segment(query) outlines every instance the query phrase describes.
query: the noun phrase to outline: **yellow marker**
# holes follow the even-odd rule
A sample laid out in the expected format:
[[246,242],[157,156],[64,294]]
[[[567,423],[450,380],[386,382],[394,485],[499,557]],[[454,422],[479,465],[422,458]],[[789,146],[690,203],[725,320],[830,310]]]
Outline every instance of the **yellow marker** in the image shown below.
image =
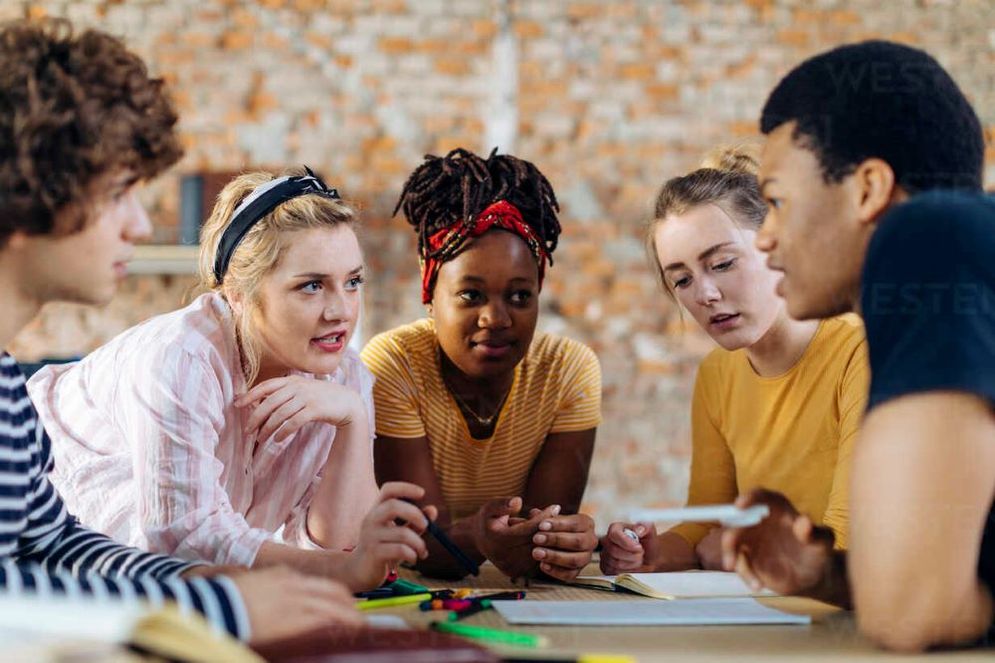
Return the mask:
[[454,591],[454,598],[461,599],[470,597],[475,593],[474,589],[465,588],[461,588]]
[[360,610],[367,610],[399,606],[411,604],[416,604],[426,600],[430,600],[433,598],[431,593],[420,594],[369,600],[357,602],[356,607]]
[[577,663],[637,663],[637,660],[633,657],[625,655],[599,654],[580,654],[577,659]]

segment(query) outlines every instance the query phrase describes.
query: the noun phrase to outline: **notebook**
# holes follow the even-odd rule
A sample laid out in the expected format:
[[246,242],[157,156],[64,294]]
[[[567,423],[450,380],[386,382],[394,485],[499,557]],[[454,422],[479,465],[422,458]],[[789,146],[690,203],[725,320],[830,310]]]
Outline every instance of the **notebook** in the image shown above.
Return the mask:
[[736,573],[709,571],[690,571],[684,572],[622,574],[617,576],[578,576],[570,584],[603,589],[621,591],[628,590],[648,597],[668,600],[679,598],[698,598],[772,596],[777,594],[765,589],[755,593]]
[[[108,601],[98,602],[82,598],[28,597],[0,597],[0,642],[43,651],[51,644],[75,642],[85,649],[92,648],[98,651],[101,645],[108,654],[113,646],[130,646],[163,659],[187,661],[193,663],[221,661],[232,663],[261,663],[261,659],[249,649],[226,634],[215,632],[202,617],[194,613],[183,614],[172,605],[156,608],[143,605]],[[9,652],[1,657],[8,661]]]
[[765,606],[750,598],[703,598],[694,600],[679,600],[663,602],[645,601],[494,601],[494,607],[508,623],[515,625],[658,626],[780,624],[811,624],[811,616],[785,613]]

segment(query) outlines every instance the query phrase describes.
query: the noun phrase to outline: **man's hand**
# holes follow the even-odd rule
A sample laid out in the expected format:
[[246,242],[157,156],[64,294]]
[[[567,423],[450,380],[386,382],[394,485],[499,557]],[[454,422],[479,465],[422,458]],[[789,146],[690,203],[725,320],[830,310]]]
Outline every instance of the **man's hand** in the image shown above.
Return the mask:
[[548,575],[565,582],[574,579],[590,561],[598,540],[594,532],[595,524],[593,519],[585,514],[551,516],[543,518],[540,510],[534,509],[531,514],[533,518],[541,518],[538,527],[538,532],[533,535],[532,542],[538,546],[532,549],[532,558],[540,562],[540,569]]
[[339,583],[324,578],[302,575],[285,567],[273,567],[245,572],[233,578],[247,610],[251,628],[250,643],[256,645],[279,640],[318,629],[339,626],[358,626],[364,623],[361,617],[354,607],[355,600],[347,589]]
[[737,498],[736,505],[742,509],[757,504],[767,504],[771,512],[760,524],[747,528],[728,528],[722,535],[723,566],[727,571],[735,570],[755,591],[765,587],[784,595],[814,595],[827,573],[832,556],[834,537],[830,529],[814,526],[810,518],[799,513],[781,493],[758,489]]

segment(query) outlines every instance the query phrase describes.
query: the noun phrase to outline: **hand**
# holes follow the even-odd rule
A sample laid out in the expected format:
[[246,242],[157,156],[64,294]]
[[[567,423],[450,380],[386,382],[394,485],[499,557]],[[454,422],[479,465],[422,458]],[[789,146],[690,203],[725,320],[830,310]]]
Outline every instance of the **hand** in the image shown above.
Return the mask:
[[217,576],[226,576],[232,578],[250,571],[249,567],[237,565],[221,565],[199,564],[186,570],[178,576],[182,579],[189,579],[197,577],[211,578]]
[[814,526],[810,518],[799,513],[781,493],[759,489],[737,498],[736,505],[742,509],[755,504],[767,504],[771,512],[760,524],[747,528],[727,528],[722,535],[723,566],[727,570],[735,570],[755,591],[765,587],[784,595],[805,594],[817,586],[823,578],[832,554],[834,538],[831,529]]
[[246,607],[251,628],[250,643],[256,645],[279,640],[318,629],[336,626],[358,626],[364,623],[354,605],[354,600],[349,591],[339,583],[327,579],[302,575],[285,567],[272,567],[241,574],[233,578]]
[[722,552],[721,537],[724,530],[722,527],[713,527],[703,539],[696,545],[695,552],[703,570],[719,571],[724,570],[722,558]]
[[[567,516],[562,515],[543,518],[538,525],[539,530],[531,539],[538,547],[532,549],[532,557],[540,562],[540,568],[544,573],[565,582],[572,580],[583,570],[590,561],[598,540],[594,532],[595,524],[593,519],[585,514],[576,514]],[[538,517],[542,514],[533,510],[534,517]]]
[[324,380],[294,375],[263,381],[235,400],[236,407],[242,407],[252,404],[254,407],[246,425],[246,434],[258,441],[266,440],[279,430],[281,440],[287,439],[303,426],[312,422],[323,422],[339,427],[344,427],[367,414],[360,394],[348,387]]
[[530,577],[537,572],[538,562],[532,557],[533,535],[538,531],[539,523],[545,518],[559,515],[559,505],[553,505],[528,519],[517,517],[523,505],[521,497],[499,498],[485,503],[477,513],[474,537],[477,550],[506,575],[514,579],[521,577]]
[[428,556],[428,551],[425,542],[421,537],[427,526],[427,518],[433,520],[438,516],[435,506],[420,508],[404,500],[419,500],[425,495],[421,487],[406,482],[387,482],[381,489],[379,503],[371,510],[362,523],[359,541],[356,547],[349,555],[345,572],[346,583],[354,591],[364,591],[379,586],[391,569],[401,562],[413,563]]
[[[602,540],[602,550],[600,558],[600,568],[604,574],[611,575],[634,572],[650,572],[654,570],[652,562],[658,557],[658,536],[655,526],[651,523],[642,523],[634,524],[617,522],[611,524],[606,535]],[[625,528],[635,532],[639,539],[638,543],[624,533]]]

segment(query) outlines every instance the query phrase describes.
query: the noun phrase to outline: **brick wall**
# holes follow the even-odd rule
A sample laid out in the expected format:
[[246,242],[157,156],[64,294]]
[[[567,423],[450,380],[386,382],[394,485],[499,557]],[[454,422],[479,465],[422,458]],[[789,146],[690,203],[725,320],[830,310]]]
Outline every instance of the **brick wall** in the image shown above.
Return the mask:
[[[405,223],[388,216],[405,175],[425,155],[460,145],[482,152],[495,145],[536,162],[553,182],[563,206],[564,234],[543,300],[542,326],[587,341],[600,355],[604,372],[605,415],[587,497],[589,510],[605,521],[630,505],[677,504],[684,498],[689,451],[688,400],[696,362],[709,347],[708,339],[685,327],[673,307],[656,287],[642,249],[642,229],[656,189],[665,178],[689,169],[715,143],[752,136],[762,100],[780,76],[805,56],[842,42],[881,36],[923,46],[948,67],[978,109],[990,138],[995,134],[995,4],[987,0],[744,0],[622,0],[611,2],[568,0],[288,0],[98,0],[22,2],[5,1],[0,16],[61,15],[120,34],[170,81],[180,109],[187,155],[178,168],[146,189],[144,196],[156,220],[158,241],[175,240],[180,173],[308,163],[365,208],[365,242],[372,271],[363,332],[374,333],[421,315],[413,237]],[[132,277],[110,308],[100,312],[69,306],[52,307],[15,342],[14,350],[22,357],[86,352],[131,323],[178,305],[191,279],[168,277]],[[995,149],[988,147],[988,183],[995,181]]]

